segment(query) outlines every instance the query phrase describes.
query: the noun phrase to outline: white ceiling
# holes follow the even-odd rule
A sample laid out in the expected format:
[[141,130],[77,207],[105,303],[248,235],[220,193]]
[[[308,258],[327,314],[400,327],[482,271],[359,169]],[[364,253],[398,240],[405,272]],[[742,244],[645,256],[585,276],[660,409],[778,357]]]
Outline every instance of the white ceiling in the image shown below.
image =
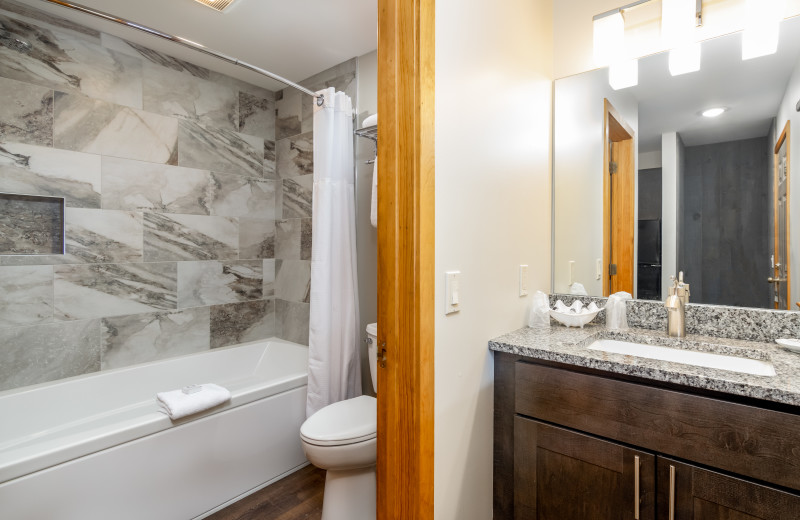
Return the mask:
[[[800,60],[800,17],[782,22],[779,46],[777,54],[746,61],[741,60],[741,33],[732,34],[703,42],[701,71],[674,77],[668,71],[668,53],[658,54],[639,60],[639,85],[626,91],[639,100],[639,153],[660,150],[662,132],[678,131],[686,146],[691,146],[767,136],[772,118],[777,115],[778,107],[785,94],[789,78]],[[700,111],[717,106],[723,106],[731,109],[719,117],[711,119],[700,116]]]
[[[300,81],[346,60],[371,52],[377,48],[377,0],[237,0],[222,14],[193,0],[75,0],[80,4],[203,44],[208,48],[270,71],[293,81]],[[24,3],[82,24],[150,47],[173,56],[250,82],[272,90],[283,88],[281,84],[217,59],[153,36],[40,0],[19,0]]]

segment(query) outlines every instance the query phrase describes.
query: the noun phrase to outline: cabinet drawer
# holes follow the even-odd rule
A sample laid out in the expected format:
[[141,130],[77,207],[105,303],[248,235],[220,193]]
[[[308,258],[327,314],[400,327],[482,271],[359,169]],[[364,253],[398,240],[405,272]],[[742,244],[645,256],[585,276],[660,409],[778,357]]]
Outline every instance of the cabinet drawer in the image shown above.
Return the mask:
[[515,409],[517,413],[640,447],[795,489],[800,489],[800,418],[796,415],[715,399],[522,362],[517,362],[515,369]]

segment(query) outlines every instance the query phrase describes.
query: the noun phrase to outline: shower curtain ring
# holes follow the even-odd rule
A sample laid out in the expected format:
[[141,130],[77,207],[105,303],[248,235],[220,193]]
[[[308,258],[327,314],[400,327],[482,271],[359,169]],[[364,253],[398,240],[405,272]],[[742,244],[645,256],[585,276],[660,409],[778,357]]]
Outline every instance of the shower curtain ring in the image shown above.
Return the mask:
[[324,95],[321,94],[317,96],[316,101],[317,106],[323,106],[323,105],[325,101]]

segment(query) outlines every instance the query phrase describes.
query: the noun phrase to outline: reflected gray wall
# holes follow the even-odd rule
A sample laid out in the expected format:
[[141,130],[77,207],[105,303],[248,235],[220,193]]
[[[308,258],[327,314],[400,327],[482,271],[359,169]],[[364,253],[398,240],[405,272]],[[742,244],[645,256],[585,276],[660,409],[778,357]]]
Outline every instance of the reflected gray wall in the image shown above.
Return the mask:
[[682,191],[683,203],[678,213],[683,217],[679,238],[682,261],[679,265],[691,286],[691,300],[696,303],[719,304],[752,307],[768,307],[770,302],[769,286],[765,280],[769,275],[769,242],[768,235],[770,216],[769,207],[769,169],[767,137],[685,148],[685,153]]
[[639,170],[638,175],[638,202],[639,208],[638,219],[641,220],[661,219],[662,189],[662,168],[652,168],[648,169]]

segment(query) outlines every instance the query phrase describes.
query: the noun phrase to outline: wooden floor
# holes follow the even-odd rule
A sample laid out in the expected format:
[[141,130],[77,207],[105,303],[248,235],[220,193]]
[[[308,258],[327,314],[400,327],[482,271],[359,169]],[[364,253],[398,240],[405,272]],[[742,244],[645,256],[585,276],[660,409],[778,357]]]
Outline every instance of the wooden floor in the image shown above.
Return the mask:
[[208,517],[208,520],[319,520],[321,517],[325,476],[325,471],[310,465]]

